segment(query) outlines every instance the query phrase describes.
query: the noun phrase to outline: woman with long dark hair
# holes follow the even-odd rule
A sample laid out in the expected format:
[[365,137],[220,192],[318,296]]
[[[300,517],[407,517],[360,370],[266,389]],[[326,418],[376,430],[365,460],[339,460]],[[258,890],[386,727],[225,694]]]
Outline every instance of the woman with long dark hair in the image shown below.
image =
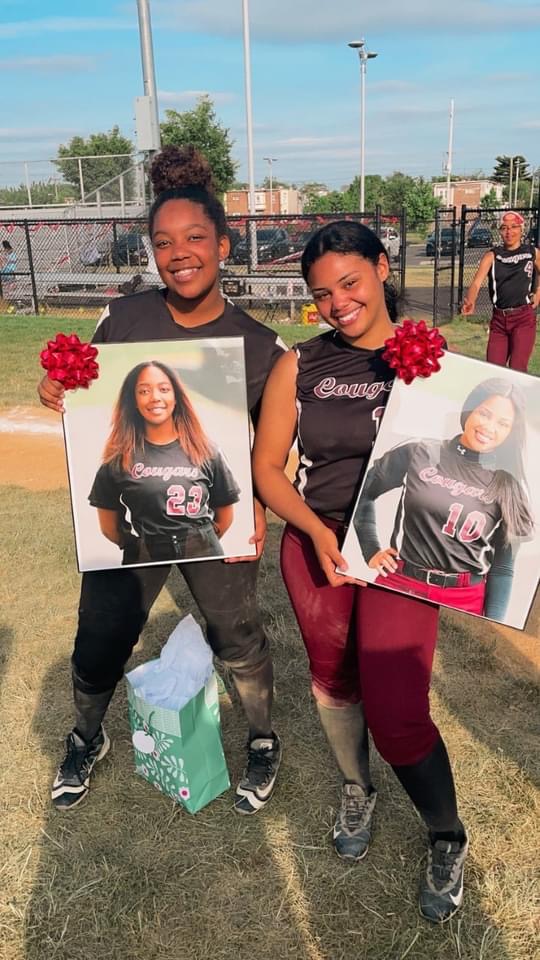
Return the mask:
[[[367,855],[376,796],[370,774],[367,725],[382,757],[390,764],[429,830],[427,870],[420,891],[420,909],[426,920],[445,922],[461,905],[467,837],[458,813],[453,777],[445,744],[430,714],[429,687],[438,623],[437,605],[337,575],[336,567],[347,568],[340,548],[395,374],[383,358],[385,339],[391,337],[397,312],[395,292],[389,282],[389,261],[383,245],[373,232],[357,222],[340,221],[321,228],[310,238],[302,256],[302,271],[321,316],[333,329],[301,344],[278,361],[268,380],[254,450],[254,474],[259,490],[270,508],[286,521],[281,550],[282,572],[308,654],[313,692],[319,716],[344,781],[332,839],[338,856],[355,862]],[[295,437],[300,459],[295,479],[291,483],[284,468]]]
[[214,447],[205,433],[188,396],[176,373],[161,361],[140,362],[125,376],[113,413],[111,431],[106,443],[102,464],[95,479],[89,499],[92,506],[96,507],[102,534],[123,550],[123,564],[223,556],[221,538],[233,521],[233,505],[239,500],[239,489],[221,452]]
[[[531,536],[533,521],[525,480],[523,461],[525,442],[525,399],[518,386],[503,378],[491,378],[476,385],[465,399],[460,417],[461,431],[448,441],[410,441],[387,451],[369,470],[354,517],[354,525],[366,564],[380,574],[376,582],[469,612],[503,621],[512,584],[515,551],[519,540]],[[374,503],[383,494],[398,487],[402,489],[390,546],[381,549],[377,532]]]
[[[263,387],[272,367],[285,348],[276,335],[222,296],[219,280],[220,262],[228,257],[230,245],[224,208],[214,191],[209,164],[193,146],[167,147],[157,154],[151,165],[151,177],[156,197],[149,211],[148,229],[163,288],[117,298],[104,309],[93,338],[94,344],[202,338],[206,337],[244,337],[248,403],[252,421],[256,427]],[[65,756],[53,785],[52,798],[56,809],[69,810],[87,796],[92,768],[109,750],[109,741],[102,723],[109,703],[154,602],[165,583],[170,569],[166,564],[84,573],[72,663],[76,726],[68,736]],[[213,651],[230,669],[248,724],[247,765],[236,791],[234,805],[239,814],[253,814],[262,808],[272,796],[281,756],[280,741],[272,729],[273,674],[268,641],[256,602],[257,571],[266,531],[264,506],[254,501],[256,557],[237,562],[213,560],[181,563],[179,568],[206,623],[206,636]],[[53,410],[63,411],[63,385],[44,377],[39,387],[40,401]]]

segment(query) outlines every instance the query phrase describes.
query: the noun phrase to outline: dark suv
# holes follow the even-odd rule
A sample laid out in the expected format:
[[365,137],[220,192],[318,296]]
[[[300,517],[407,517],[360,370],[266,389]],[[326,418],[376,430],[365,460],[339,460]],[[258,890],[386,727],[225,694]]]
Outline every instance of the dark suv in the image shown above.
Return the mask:
[[467,241],[467,245],[469,248],[480,247],[491,247],[493,244],[493,240],[491,230],[484,226],[475,226],[477,227],[472,227],[468,235]]
[[142,266],[144,267],[148,265],[148,254],[144,244],[142,235],[136,231],[130,231],[123,233],[118,233],[116,241],[111,244],[111,261],[115,267],[126,266]]
[[[439,256],[452,255],[457,246],[457,239],[456,234],[453,228],[441,228],[438,232],[438,240]],[[435,257],[435,240],[436,234],[434,230],[427,238],[426,242],[425,255],[431,257]]]
[[[258,262],[268,262],[286,256],[294,251],[294,245],[285,230],[281,228],[262,228],[256,230],[257,256]],[[232,262],[241,264],[249,262],[249,226],[246,226],[246,236],[235,245],[232,254]]]

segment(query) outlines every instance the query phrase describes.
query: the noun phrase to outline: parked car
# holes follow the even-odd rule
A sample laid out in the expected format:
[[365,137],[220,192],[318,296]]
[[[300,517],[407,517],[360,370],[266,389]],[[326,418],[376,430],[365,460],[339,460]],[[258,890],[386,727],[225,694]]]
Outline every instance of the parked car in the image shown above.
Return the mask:
[[[456,233],[452,227],[448,228],[440,228],[438,232],[438,242],[439,256],[452,255],[457,248],[457,238]],[[434,230],[427,238],[426,242],[425,255],[428,257],[434,257],[436,245],[436,233]]]
[[102,267],[110,267],[111,263],[114,267],[129,266],[148,266],[149,258],[143,236],[136,230],[130,230],[123,232],[118,232],[116,240],[111,240],[109,236],[98,237],[85,243],[81,248],[79,254],[80,261],[83,266]]
[[401,242],[399,234],[394,228],[386,226],[381,227],[379,236],[387,251],[390,260],[398,260],[401,252]]
[[[268,262],[285,256],[293,252],[293,246],[286,231],[281,228],[263,228],[256,231],[257,253],[258,262]],[[232,252],[232,259],[234,263],[249,263],[249,225],[246,230],[247,235],[236,244]]]
[[470,231],[467,238],[467,247],[473,248],[474,247],[491,247],[493,244],[493,237],[490,229],[484,226],[473,226]]
[[111,248],[111,261],[115,267],[126,266],[147,266],[149,261],[148,254],[143,237],[138,231],[128,231],[117,235],[116,243],[113,241]]

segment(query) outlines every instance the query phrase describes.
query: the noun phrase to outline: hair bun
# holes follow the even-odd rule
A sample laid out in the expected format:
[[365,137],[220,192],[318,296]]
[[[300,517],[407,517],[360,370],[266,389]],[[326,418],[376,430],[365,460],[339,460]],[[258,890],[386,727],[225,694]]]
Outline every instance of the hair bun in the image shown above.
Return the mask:
[[209,163],[193,144],[182,146],[166,145],[153,159],[150,169],[150,176],[155,194],[158,195],[169,189],[187,187],[201,187],[212,193],[214,192],[214,187],[211,169]]

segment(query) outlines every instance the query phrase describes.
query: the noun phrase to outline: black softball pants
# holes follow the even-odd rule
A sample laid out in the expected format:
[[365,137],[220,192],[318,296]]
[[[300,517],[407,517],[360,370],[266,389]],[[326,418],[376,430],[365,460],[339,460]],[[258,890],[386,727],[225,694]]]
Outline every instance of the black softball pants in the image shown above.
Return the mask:
[[[92,572],[83,575],[78,624],[72,663],[75,688],[86,694],[97,694],[113,689],[121,678],[126,664],[145,624],[151,607],[165,583],[171,568],[169,564],[144,567]],[[231,564],[217,560],[182,563],[178,566],[206,623],[207,638],[214,654],[233,670],[249,674],[269,660],[269,648],[256,602],[257,561]]]

